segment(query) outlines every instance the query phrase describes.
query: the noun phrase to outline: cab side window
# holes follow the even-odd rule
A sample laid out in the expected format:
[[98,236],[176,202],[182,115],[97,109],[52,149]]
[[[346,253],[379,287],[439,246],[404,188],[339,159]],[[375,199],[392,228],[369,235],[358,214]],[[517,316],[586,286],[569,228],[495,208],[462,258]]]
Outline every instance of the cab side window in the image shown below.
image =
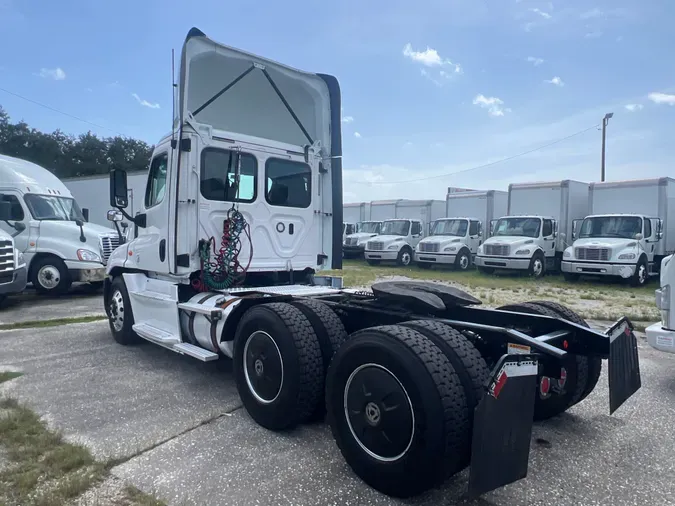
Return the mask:
[[650,238],[652,235],[652,231],[651,220],[645,218],[644,223],[644,238]]
[[267,202],[271,205],[284,207],[307,208],[311,205],[311,169],[307,164],[294,161],[274,158],[270,158],[266,161],[265,168],[265,176],[266,180],[265,197]]
[[553,224],[552,220],[543,220],[542,238],[543,237],[550,237],[553,233]]
[[168,163],[168,153],[163,153],[158,155],[152,160],[147,183],[145,198],[145,207],[150,208],[155,206],[162,202],[164,198],[166,190],[166,183]]
[[469,234],[470,236],[474,236],[478,235],[479,231],[479,222],[477,221],[470,221]]
[[417,235],[421,234],[421,223],[419,222],[413,222],[412,225],[411,231],[411,235]]
[[23,221],[24,217],[25,217],[23,209],[19,200],[15,195],[7,194],[0,193],[0,201],[7,202],[10,204],[10,220],[15,221]]

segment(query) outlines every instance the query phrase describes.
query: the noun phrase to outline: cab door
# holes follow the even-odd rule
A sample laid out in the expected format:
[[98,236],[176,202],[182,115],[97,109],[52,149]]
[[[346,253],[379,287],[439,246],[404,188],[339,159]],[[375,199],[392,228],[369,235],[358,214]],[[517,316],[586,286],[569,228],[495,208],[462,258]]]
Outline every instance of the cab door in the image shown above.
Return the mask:
[[[4,222],[0,222],[0,229],[6,232],[14,238],[15,247],[20,251],[27,255],[26,261],[29,261],[33,254],[37,243],[37,238],[39,231],[39,222],[31,229],[31,216],[29,211],[23,202],[20,194],[14,190],[0,190],[0,201],[8,202],[10,206],[11,219],[9,223]],[[13,226],[16,222],[24,225],[25,229],[19,233]]]
[[481,244],[482,240],[480,233],[480,222],[476,220],[469,220],[469,226],[467,240],[467,244],[472,254],[476,254],[478,246]]

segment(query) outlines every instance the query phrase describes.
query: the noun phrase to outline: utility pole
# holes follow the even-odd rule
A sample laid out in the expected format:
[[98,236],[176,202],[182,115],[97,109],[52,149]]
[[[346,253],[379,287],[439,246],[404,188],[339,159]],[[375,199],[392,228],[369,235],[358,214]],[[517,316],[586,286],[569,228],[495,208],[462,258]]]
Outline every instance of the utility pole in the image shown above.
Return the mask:
[[608,113],[603,117],[602,130],[602,142],[601,165],[601,182],[605,182],[605,156],[606,134],[606,129],[609,119],[613,117],[613,113]]

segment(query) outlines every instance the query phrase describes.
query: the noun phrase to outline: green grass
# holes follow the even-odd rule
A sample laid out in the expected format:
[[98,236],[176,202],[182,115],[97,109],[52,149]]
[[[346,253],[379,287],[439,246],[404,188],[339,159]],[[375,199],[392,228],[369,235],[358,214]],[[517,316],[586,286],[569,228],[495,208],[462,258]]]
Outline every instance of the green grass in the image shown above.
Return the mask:
[[30,328],[50,327],[78,323],[86,323],[100,321],[106,319],[106,315],[96,315],[92,316],[88,316],[67,318],[60,318],[45,320],[38,320],[18,322],[9,324],[0,324],[0,330],[10,330]]
[[[68,503],[101,482],[108,476],[112,464],[102,463],[95,460],[86,448],[65,442],[60,434],[50,431],[34,412],[12,399],[3,399],[0,406],[3,411],[0,417],[0,446],[4,451],[7,462],[0,470],[0,506],[60,506]],[[124,500],[120,503],[129,506],[160,506],[165,504],[132,487],[127,487],[124,491]]]
[[22,376],[22,373],[16,372],[0,372],[0,384]]

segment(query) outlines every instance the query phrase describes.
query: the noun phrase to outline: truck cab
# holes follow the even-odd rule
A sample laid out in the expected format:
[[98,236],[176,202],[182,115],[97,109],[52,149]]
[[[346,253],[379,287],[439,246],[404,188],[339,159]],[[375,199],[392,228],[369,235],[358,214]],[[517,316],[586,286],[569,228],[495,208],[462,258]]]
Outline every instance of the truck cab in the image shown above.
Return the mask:
[[342,229],[342,241],[344,242],[345,238],[356,231],[356,224],[343,222]]
[[555,269],[556,255],[557,220],[549,216],[526,215],[521,216],[508,216],[500,218],[491,225],[491,237],[479,246],[475,260],[477,268],[483,273],[491,273],[498,269],[506,269],[524,271],[536,278],[543,276],[547,269]]
[[413,253],[415,248],[419,242],[424,236],[424,224],[421,220],[409,219],[390,219],[382,222],[380,234],[368,240],[365,247],[364,256],[368,264],[373,265],[379,265],[381,261],[393,261],[402,266],[408,266],[413,260]]
[[60,294],[67,292],[73,282],[84,282],[102,284],[106,276],[105,267],[108,257],[119,244],[119,236],[109,229],[87,222],[88,209],[81,209],[65,185],[53,174],[45,168],[21,159],[0,155],[0,201],[10,205],[10,215],[8,220],[0,222],[0,228],[14,237],[14,245],[24,256],[28,271],[28,279],[39,293]]
[[621,277],[628,280],[635,286],[642,286],[647,282],[651,274],[657,272],[659,266],[655,264],[655,253],[662,238],[662,219],[638,214],[596,214],[574,222],[573,245],[565,249],[561,265],[564,277],[569,281],[575,281],[582,275]]
[[429,236],[419,241],[415,249],[414,260],[421,268],[430,268],[434,265],[450,265],[461,271],[468,270],[472,265],[483,235],[481,222],[478,218],[464,217],[457,217],[453,218],[442,218],[434,222]]
[[343,243],[343,250],[345,258],[353,258],[361,256],[364,254],[365,246],[368,240],[380,234],[382,222],[376,221],[366,221],[357,223],[356,232],[347,235]]
[[[8,295],[20,293],[24,290],[27,282],[27,268],[25,258],[22,252],[15,248],[13,237],[9,234],[0,229],[0,305]],[[11,219],[11,205],[5,202],[0,202],[0,221],[5,221]]]

